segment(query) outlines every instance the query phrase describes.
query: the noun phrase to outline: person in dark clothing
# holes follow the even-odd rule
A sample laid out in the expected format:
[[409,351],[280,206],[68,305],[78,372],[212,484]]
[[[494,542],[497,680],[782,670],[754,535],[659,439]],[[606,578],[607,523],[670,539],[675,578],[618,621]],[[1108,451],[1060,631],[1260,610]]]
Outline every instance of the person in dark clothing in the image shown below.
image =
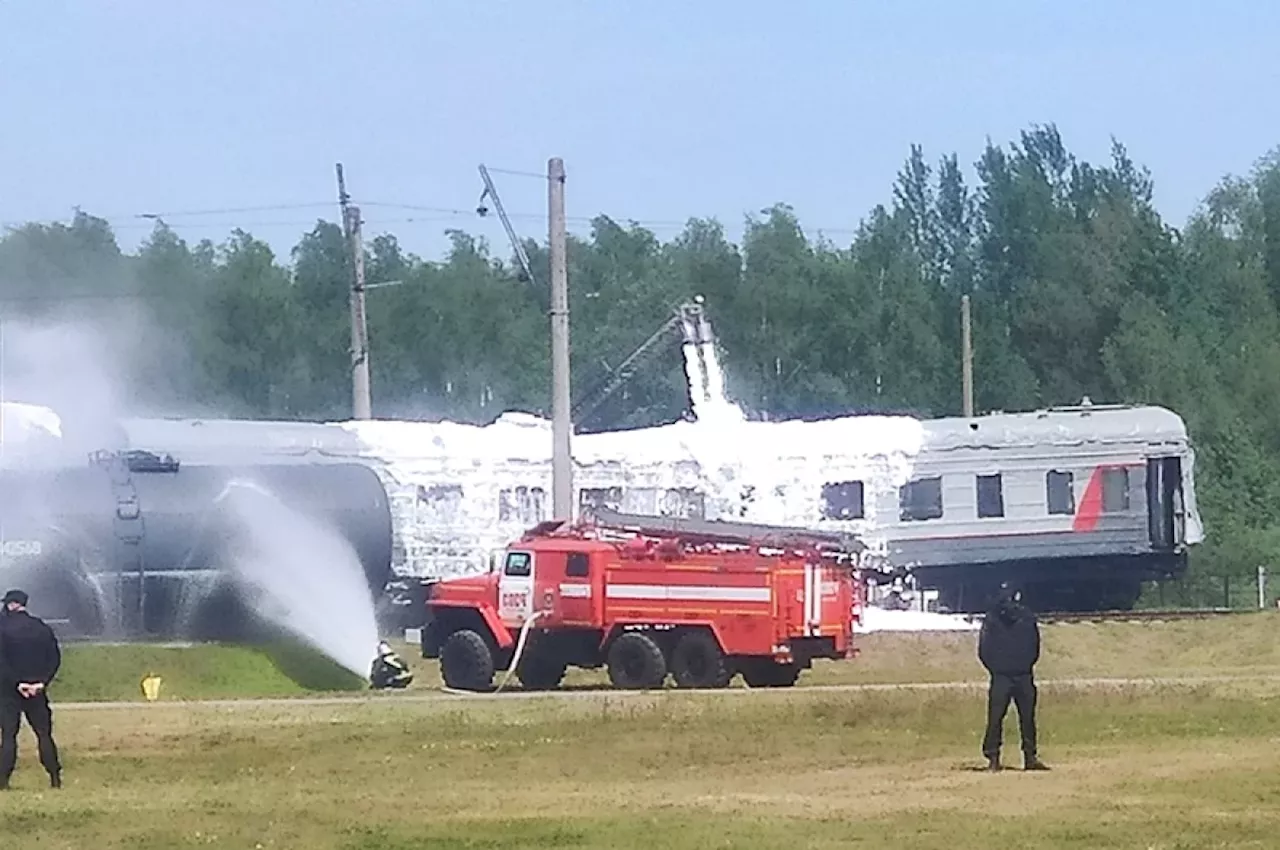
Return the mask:
[[371,688],[378,689],[394,688],[399,689],[405,688],[413,681],[413,676],[407,665],[398,656],[386,642],[380,642],[378,646],[378,655],[372,666],[370,679]]
[[58,642],[51,628],[41,620],[27,613],[28,595],[20,590],[9,590],[0,602],[4,609],[0,617],[0,789],[7,789],[17,761],[17,739],[22,717],[26,718],[37,738],[40,761],[48,774],[51,788],[61,788],[61,763],[52,731],[52,712],[46,690],[59,670],[61,658]]
[[1035,615],[1021,603],[1021,595],[1006,584],[1002,584],[994,604],[984,618],[979,637],[979,659],[990,675],[987,724],[982,746],[983,755],[988,761],[988,770],[1001,771],[1000,755],[1004,720],[1011,700],[1015,705],[1018,713],[1025,770],[1048,770],[1038,757],[1035,713],[1037,694],[1033,670],[1040,657],[1040,633]]

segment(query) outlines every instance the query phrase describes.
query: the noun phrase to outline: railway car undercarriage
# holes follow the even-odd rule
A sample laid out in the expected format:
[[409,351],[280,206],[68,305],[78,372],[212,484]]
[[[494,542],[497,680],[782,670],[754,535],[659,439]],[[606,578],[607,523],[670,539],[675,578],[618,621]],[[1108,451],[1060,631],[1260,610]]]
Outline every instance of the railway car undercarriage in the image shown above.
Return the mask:
[[925,568],[912,572],[918,585],[938,590],[939,608],[947,612],[975,613],[985,610],[1001,582],[1011,582],[1021,588],[1025,603],[1036,612],[1083,612],[1132,610],[1140,597],[1145,582],[1174,580],[1185,574],[1188,556],[1184,552],[1156,555],[1114,556],[1092,559],[1058,559],[1035,561],[1013,561]]

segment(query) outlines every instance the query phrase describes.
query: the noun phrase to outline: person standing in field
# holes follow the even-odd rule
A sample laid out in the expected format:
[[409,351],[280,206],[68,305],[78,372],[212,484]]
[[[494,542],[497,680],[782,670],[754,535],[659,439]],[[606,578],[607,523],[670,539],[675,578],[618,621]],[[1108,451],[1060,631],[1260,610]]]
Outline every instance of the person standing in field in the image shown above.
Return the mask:
[[61,763],[52,731],[52,712],[46,690],[59,670],[61,658],[58,642],[51,628],[40,619],[27,613],[28,595],[20,590],[9,590],[0,602],[4,609],[0,615],[0,790],[7,789],[17,761],[17,739],[22,717],[26,718],[37,738],[40,761],[48,774],[51,788],[61,788]]
[[1036,709],[1037,692],[1034,680],[1034,668],[1040,657],[1040,633],[1035,615],[1021,603],[1021,595],[1006,584],[1002,584],[993,605],[984,618],[979,637],[978,657],[990,676],[987,721],[982,750],[990,771],[1001,771],[1000,753],[1002,744],[1003,724],[1011,700],[1017,708],[1025,770],[1049,770],[1039,759],[1037,750]]

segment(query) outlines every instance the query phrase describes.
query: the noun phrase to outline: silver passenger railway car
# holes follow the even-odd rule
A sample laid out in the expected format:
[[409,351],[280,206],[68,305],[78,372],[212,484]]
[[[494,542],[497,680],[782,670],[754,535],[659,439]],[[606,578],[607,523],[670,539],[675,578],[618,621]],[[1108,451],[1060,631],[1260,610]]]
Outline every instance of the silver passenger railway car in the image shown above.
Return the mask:
[[927,421],[923,445],[908,482],[899,488],[897,501],[882,498],[875,511],[889,541],[890,561],[911,571],[921,586],[938,588],[941,605],[953,611],[981,610],[1000,580],[1017,580],[1031,605],[1041,611],[1131,609],[1144,581],[1176,578],[1186,570],[1188,547],[1203,540],[1203,529],[1195,504],[1194,453],[1183,420],[1171,411],[1160,407],[1099,406],[1086,404],[1076,407]]

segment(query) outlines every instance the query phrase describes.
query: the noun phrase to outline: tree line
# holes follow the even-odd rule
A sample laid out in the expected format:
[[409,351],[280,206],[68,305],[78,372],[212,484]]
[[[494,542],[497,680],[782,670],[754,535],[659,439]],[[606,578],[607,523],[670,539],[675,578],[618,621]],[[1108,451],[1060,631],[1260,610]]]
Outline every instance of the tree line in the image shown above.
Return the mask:
[[[1114,142],[1109,161],[1094,164],[1071,154],[1054,126],[1033,126],[1008,145],[987,145],[968,180],[955,154],[932,159],[913,146],[888,196],[843,244],[807,235],[793,210],[782,203],[748,219],[740,244],[733,244],[718,221],[695,218],[666,242],[644,227],[602,215],[569,244],[574,392],[589,393],[686,300],[701,294],[723,349],[728,391],[753,417],[813,417],[852,412],[900,412],[937,417],[961,412],[960,298],[972,297],[976,409],[1019,410],[1081,401],[1165,404],[1185,417],[1197,446],[1197,492],[1211,538],[1196,560],[1218,572],[1247,573],[1280,553],[1280,156],[1264,156],[1251,174],[1222,180],[1181,228],[1164,221],[1152,202],[1153,177]],[[119,330],[123,391],[138,409],[285,419],[341,419],[350,417],[348,294],[352,267],[339,225],[319,219],[284,259],[247,231],[235,230],[223,243],[188,243],[160,222],[136,254],[121,251],[108,221],[80,212],[68,223],[30,223],[0,237],[0,299],[8,321],[73,316]],[[368,296],[375,415],[487,421],[508,408],[550,413],[546,245],[526,241],[536,280],[526,280],[514,260],[456,229],[444,258],[431,261],[405,252],[392,234],[377,235],[365,246],[367,282],[402,281]],[[658,424],[686,415],[689,400],[675,335],[620,388],[579,423],[584,431]]]

